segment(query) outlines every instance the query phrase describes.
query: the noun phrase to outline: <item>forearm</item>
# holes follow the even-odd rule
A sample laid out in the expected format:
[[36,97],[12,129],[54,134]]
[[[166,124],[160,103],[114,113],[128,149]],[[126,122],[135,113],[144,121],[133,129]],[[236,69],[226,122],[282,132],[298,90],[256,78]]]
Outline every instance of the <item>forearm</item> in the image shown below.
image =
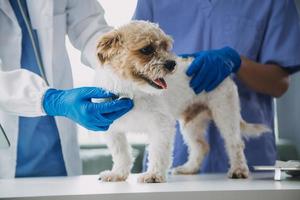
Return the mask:
[[37,75],[29,71],[22,69],[18,69],[20,70],[16,70],[8,72],[4,72],[0,70],[0,110],[6,112],[10,114],[15,115],[30,117],[40,116],[45,115],[44,111],[42,107],[42,99],[45,91],[49,88],[43,79]]
[[82,1],[70,0],[66,10],[67,16],[67,33],[70,40],[74,47],[81,51],[81,61],[86,65],[95,68],[99,65],[98,59],[96,55],[96,49],[100,36],[105,33],[113,29],[106,22],[104,16],[104,11],[100,4],[95,0],[86,1]]
[[240,68],[237,74],[239,79],[246,85],[251,89],[257,92],[269,95],[275,97],[279,97],[283,95],[287,91],[289,84],[289,74],[282,69],[278,65],[274,64],[263,64],[257,63],[246,58],[242,56],[242,63]]

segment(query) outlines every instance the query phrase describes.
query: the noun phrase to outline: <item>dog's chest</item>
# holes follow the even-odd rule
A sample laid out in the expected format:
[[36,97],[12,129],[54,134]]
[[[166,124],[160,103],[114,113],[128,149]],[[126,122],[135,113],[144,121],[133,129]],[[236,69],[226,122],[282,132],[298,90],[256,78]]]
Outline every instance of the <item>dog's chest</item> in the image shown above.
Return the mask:
[[153,131],[153,129],[157,129],[161,126],[161,122],[164,121],[164,123],[170,123],[176,120],[172,118],[168,109],[164,102],[154,97],[149,97],[147,98],[140,98],[134,99],[134,105],[133,109],[121,118],[116,121],[111,128],[115,130],[122,131],[142,132],[146,132]]

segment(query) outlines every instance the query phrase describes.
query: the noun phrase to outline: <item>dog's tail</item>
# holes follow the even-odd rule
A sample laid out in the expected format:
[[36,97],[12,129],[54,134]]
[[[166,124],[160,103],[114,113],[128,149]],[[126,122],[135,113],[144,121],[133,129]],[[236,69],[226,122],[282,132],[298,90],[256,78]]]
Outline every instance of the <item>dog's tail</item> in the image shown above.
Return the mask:
[[271,129],[265,125],[263,124],[257,124],[245,122],[242,118],[240,121],[240,125],[242,136],[249,138],[258,137],[265,133],[271,132]]

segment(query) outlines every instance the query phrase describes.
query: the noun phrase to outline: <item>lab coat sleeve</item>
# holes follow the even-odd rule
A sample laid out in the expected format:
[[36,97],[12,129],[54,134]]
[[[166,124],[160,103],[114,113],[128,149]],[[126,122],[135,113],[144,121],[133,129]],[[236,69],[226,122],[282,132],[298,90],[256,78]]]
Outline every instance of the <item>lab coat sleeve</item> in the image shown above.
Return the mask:
[[5,112],[9,114],[28,117],[42,116],[45,115],[42,105],[42,99],[45,92],[49,88],[43,79],[39,76],[27,70],[23,69],[6,72],[0,70],[0,110]]
[[98,59],[96,55],[96,47],[98,42],[101,35],[113,29],[109,26],[108,26],[104,18],[104,11],[100,4],[95,0],[84,0],[86,1],[78,0],[68,0],[66,11],[67,15],[67,33],[71,42],[75,47],[81,51],[81,59],[84,64],[93,68],[96,68],[99,64]]
[[152,0],[138,0],[134,15],[133,14],[133,19],[138,20],[144,20],[153,21],[152,2]]
[[273,1],[272,6],[270,9],[270,14],[269,19],[265,33],[259,57],[260,63],[274,63],[286,68],[298,68],[300,65],[300,58],[299,54],[300,50],[300,23],[295,4],[293,0],[288,0],[286,1]]

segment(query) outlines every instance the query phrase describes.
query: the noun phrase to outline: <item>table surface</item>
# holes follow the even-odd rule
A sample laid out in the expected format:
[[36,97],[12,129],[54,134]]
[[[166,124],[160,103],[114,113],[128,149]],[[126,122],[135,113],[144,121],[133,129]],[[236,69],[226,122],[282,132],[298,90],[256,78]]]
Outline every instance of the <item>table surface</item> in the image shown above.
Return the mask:
[[260,199],[295,199],[300,200],[300,180],[290,179],[285,179],[281,181],[273,181],[273,173],[258,173],[253,175],[248,179],[228,179],[226,174],[215,174],[179,176],[169,176],[167,183],[151,184],[137,183],[137,174],[130,175],[129,179],[125,182],[105,183],[98,180],[98,176],[94,175],[87,175],[71,177],[30,178],[6,179],[0,179],[0,198],[9,198],[16,199],[20,198],[27,199],[91,199],[141,199],[170,199],[174,200],[184,198],[184,200],[193,199],[199,199],[199,196],[211,199],[253,199],[253,197]]

